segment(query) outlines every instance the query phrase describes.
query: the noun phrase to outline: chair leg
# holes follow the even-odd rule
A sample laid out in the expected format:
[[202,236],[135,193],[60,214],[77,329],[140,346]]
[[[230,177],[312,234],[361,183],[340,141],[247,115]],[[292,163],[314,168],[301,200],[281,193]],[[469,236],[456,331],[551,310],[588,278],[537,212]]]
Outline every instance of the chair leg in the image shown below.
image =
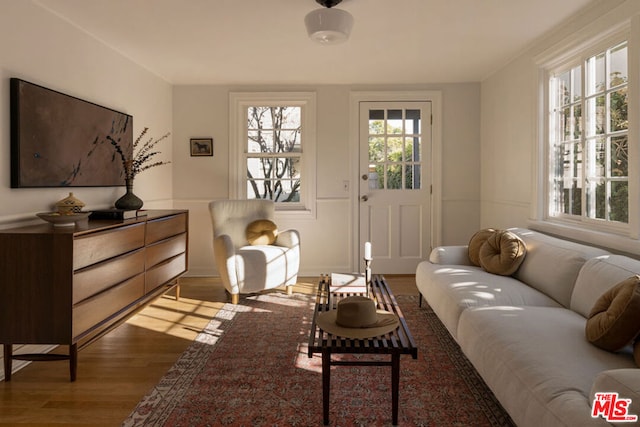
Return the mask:
[[237,305],[239,302],[239,294],[231,294],[231,302],[232,304]]
[[293,285],[289,285],[287,286],[286,287],[286,291],[287,295],[292,295],[293,293]]

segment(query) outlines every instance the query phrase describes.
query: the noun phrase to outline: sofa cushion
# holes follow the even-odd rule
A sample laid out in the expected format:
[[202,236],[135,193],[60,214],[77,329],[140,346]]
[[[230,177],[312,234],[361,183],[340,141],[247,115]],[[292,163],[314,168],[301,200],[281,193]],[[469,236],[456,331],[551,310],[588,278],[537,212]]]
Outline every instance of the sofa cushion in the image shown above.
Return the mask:
[[596,301],[587,321],[585,330],[587,338],[592,344],[609,351],[616,351],[626,346],[637,336],[640,331],[640,276],[633,276],[621,282],[607,291]]
[[[551,297],[567,308],[570,304],[573,290],[579,272],[586,260],[601,255],[608,254],[608,252],[597,248],[572,242],[543,234],[538,232],[526,229],[508,229],[518,235],[525,243],[527,250],[526,257],[513,276],[518,279]],[[587,310],[591,309],[592,303]]]
[[497,231],[492,228],[487,228],[479,231],[474,234],[471,238],[468,245],[468,253],[469,259],[473,265],[477,266],[481,266],[480,259],[480,249],[490,236],[491,236]]
[[640,261],[636,260],[620,255],[609,254],[591,259],[586,262],[580,271],[571,298],[570,308],[585,317],[588,317],[597,299],[608,290],[625,279],[640,273]]
[[528,305],[539,306],[561,307],[556,301],[533,288],[509,276],[494,275],[474,266],[448,265],[439,265],[424,261],[419,264],[416,270],[416,284],[421,294],[436,313],[445,326],[454,338],[456,337],[459,317],[466,308],[476,307],[505,305],[522,306]]
[[250,245],[270,245],[274,243],[277,237],[278,230],[276,225],[273,221],[266,219],[260,219],[250,222],[246,229],[246,236],[247,240]]
[[607,425],[603,419],[591,419],[589,393],[595,378],[601,372],[609,369],[636,368],[631,354],[612,353],[602,350],[590,344],[584,337],[585,318],[570,310],[563,308],[537,307],[498,307],[469,308],[461,314],[458,329],[458,341],[461,348],[518,426],[580,426]]
[[524,242],[516,235],[508,231],[497,231],[489,235],[480,249],[479,259],[482,267],[487,271],[494,274],[509,276],[515,272],[524,260],[526,252],[526,248]]

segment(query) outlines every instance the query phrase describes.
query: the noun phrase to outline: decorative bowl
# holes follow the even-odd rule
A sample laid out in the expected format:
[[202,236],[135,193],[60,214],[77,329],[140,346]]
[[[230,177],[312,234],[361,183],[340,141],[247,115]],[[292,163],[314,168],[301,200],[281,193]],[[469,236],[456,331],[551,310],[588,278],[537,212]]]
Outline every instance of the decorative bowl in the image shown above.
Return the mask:
[[42,219],[50,223],[55,227],[63,227],[74,226],[78,221],[86,220],[89,216],[91,212],[64,213],[56,212],[49,212],[45,213],[37,213],[36,215]]

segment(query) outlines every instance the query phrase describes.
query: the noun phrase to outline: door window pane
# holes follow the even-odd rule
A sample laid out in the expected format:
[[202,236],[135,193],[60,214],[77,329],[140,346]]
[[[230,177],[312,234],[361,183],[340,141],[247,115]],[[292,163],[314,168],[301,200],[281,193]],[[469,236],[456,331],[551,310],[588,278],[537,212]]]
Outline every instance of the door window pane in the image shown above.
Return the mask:
[[406,165],[405,184],[405,189],[417,189],[421,188],[420,185],[420,177],[421,179],[420,169],[421,165],[415,164],[413,165]]
[[369,110],[369,161],[370,165],[369,180],[369,189],[419,189],[421,182],[421,169],[419,164],[422,160],[421,143],[421,109],[390,109],[388,110]]
[[402,165],[395,164],[387,166],[387,174],[386,178],[387,184],[386,189],[399,189],[403,188],[402,183]]
[[385,149],[385,139],[382,137],[369,137],[369,162],[379,162],[383,161],[384,157]]
[[387,140],[387,160],[390,162],[397,162],[402,161],[403,152],[403,139],[400,137],[388,137]]
[[421,110],[406,110],[405,125],[405,133],[410,134],[415,134],[417,135],[421,133]]
[[403,110],[388,110],[387,123],[387,134],[399,134],[403,133]]

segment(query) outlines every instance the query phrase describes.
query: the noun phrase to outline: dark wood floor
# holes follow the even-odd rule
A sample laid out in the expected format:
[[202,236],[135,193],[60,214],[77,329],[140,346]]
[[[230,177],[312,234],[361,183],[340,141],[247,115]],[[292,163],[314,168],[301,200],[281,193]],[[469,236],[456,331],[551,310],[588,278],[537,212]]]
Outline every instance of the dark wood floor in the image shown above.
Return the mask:
[[[71,383],[68,378],[68,362],[64,361],[32,363],[14,374],[11,382],[0,382],[0,425],[26,425],[39,426],[67,424],[93,426],[119,426],[139,402],[156,384],[219,309],[228,299],[220,280],[211,278],[186,278],[181,280],[180,300],[176,301],[171,295],[162,296],[119,327],[80,352],[79,357],[77,382]],[[406,294],[417,295],[414,275],[385,277],[396,295]],[[316,278],[301,278],[295,288],[295,292],[315,293]]]

